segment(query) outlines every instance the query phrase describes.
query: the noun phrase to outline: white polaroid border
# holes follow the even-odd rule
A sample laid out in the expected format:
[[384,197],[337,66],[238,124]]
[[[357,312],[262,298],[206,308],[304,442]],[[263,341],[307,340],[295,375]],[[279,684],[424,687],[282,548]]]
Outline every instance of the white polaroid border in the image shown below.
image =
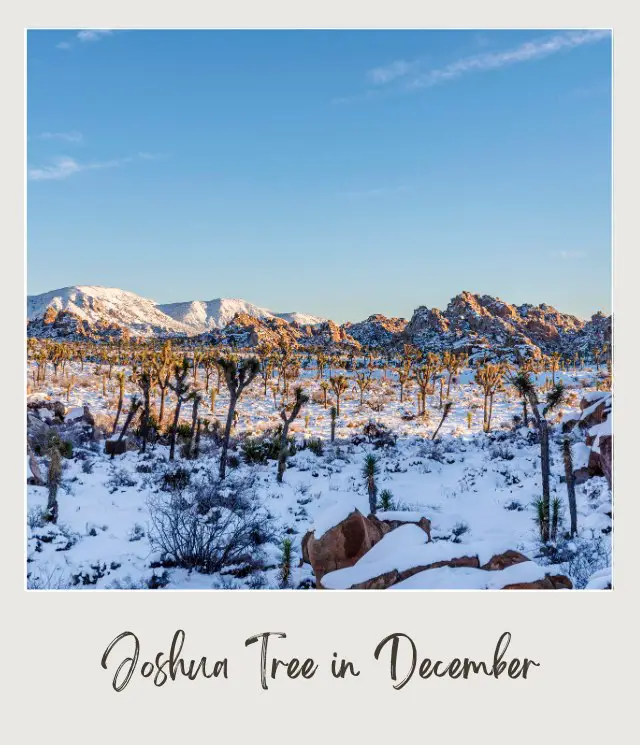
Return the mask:
[[[638,360],[636,289],[638,131],[636,15],[629,2],[540,2],[526,6],[503,0],[441,4],[418,2],[248,2],[225,4],[111,2],[98,7],[81,1],[32,2],[5,10],[3,58],[2,176],[4,287],[3,425],[0,431],[4,467],[3,512],[3,637],[8,666],[1,677],[6,708],[0,727],[8,742],[75,743],[302,740],[306,742],[397,742],[415,736],[452,743],[626,742],[633,730],[631,700],[638,646],[633,635],[636,617],[638,497],[636,493],[635,381]],[[393,593],[252,591],[176,592],[27,592],[24,588],[24,557],[25,221],[25,92],[22,74],[26,28],[149,28],[614,28],[614,135],[615,507],[614,590],[610,592],[401,592]],[[400,691],[392,688],[387,647],[377,662],[373,653],[382,638],[399,631],[413,638],[419,658],[491,660],[498,638],[506,631],[512,635],[507,656],[538,660],[526,680],[472,676],[465,680],[412,678]],[[184,657],[228,658],[228,679],[179,680],[160,687],[136,673],[125,690],[117,694],[112,687],[114,666],[105,671],[100,664],[105,647],[121,632],[132,631],[140,638],[140,664],[167,650],[177,628],[186,631]],[[244,645],[247,638],[267,631],[286,633],[287,639],[271,638],[268,651],[283,659],[312,657],[320,667],[310,680],[278,678],[264,691],[260,679],[260,644]],[[329,674],[333,653],[352,661],[361,675],[338,680]]]

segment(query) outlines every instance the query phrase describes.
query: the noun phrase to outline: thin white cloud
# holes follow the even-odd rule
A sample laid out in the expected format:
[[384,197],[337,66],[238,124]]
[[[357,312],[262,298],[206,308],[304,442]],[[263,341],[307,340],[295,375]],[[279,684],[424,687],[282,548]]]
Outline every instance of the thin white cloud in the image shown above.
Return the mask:
[[568,31],[549,36],[537,38],[512,49],[500,52],[485,52],[457,60],[440,68],[425,69],[424,63],[418,60],[414,61],[398,60],[384,67],[375,68],[367,73],[367,78],[377,86],[383,86],[401,79],[404,89],[413,90],[427,88],[459,78],[469,73],[494,70],[511,65],[547,57],[556,53],[569,50],[610,37],[609,30],[585,30],[583,31]]
[[86,29],[80,31],[76,34],[76,38],[83,42],[92,42],[97,41],[101,39],[106,36],[112,35],[113,31],[112,29]]
[[558,257],[562,259],[576,259],[583,258],[587,255],[584,251],[576,250],[562,250],[554,254]]
[[48,140],[59,140],[71,143],[79,143],[83,141],[83,136],[81,132],[75,131],[71,131],[67,132],[44,132],[37,136],[39,139]]
[[73,158],[66,156],[61,156],[51,160],[51,164],[36,168],[28,168],[28,179],[34,181],[64,180],[82,171],[117,167],[125,164],[131,162],[132,158],[122,158],[105,161],[82,163]]
[[104,38],[112,35],[116,33],[116,29],[84,29],[79,31],[67,41],[63,41],[56,44],[56,48],[62,50],[69,50],[74,46],[76,42],[85,43],[97,42]]

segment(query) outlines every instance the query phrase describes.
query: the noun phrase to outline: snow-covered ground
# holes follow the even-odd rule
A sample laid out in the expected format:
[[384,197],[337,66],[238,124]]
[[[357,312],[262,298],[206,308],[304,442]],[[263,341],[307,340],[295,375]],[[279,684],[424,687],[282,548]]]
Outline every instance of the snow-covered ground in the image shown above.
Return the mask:
[[[204,435],[199,459],[168,462],[168,446],[153,444],[145,455],[133,450],[109,460],[102,441],[75,448],[73,458],[65,459],[57,525],[42,525],[38,518],[47,501],[47,487],[27,486],[27,586],[38,588],[142,588],[162,586],[170,589],[279,588],[283,539],[290,538],[294,548],[289,587],[310,587],[314,580],[308,563],[299,568],[300,540],[309,529],[320,529],[332,509],[343,510],[345,503],[368,513],[368,496],[361,469],[366,455],[373,452],[378,458],[377,492],[387,489],[392,493],[390,509],[413,511],[430,518],[433,542],[504,547],[517,550],[541,563],[559,563],[558,572],[568,575],[576,587],[584,587],[593,573],[600,572],[589,587],[606,586],[611,559],[611,492],[604,477],[595,477],[576,487],[579,535],[552,558],[541,557],[533,501],[541,495],[540,448],[533,428],[514,427],[513,416],[522,414],[521,401],[509,386],[495,397],[491,433],[482,432],[482,397],[471,370],[465,370],[451,389],[452,410],[435,443],[430,439],[440,420],[439,395],[428,397],[429,419],[410,419],[416,412],[416,389],[408,386],[401,404],[395,372],[375,371],[376,382],[360,406],[360,393],[352,387],[342,397],[335,444],[330,443],[330,409],[324,407],[315,368],[303,369],[300,381],[313,397],[290,428],[298,448],[289,460],[282,485],[276,482],[276,460],[247,464],[239,447],[228,473],[231,483],[252,478],[251,491],[272,522],[274,537],[260,548],[262,566],[246,575],[232,567],[209,575],[167,564],[154,544],[150,505],[167,494],[164,474],[180,466],[193,484],[218,471],[219,449]],[[60,383],[47,382],[28,399],[62,400],[69,410],[87,405],[92,413],[113,417],[117,400],[115,373],[104,397],[101,379],[93,376],[93,364],[69,363],[65,374],[76,378],[68,396]],[[239,402],[234,437],[258,434],[279,423],[280,400],[258,378]],[[595,370],[556,373],[571,394],[559,417],[578,411],[581,397],[595,388]],[[559,425],[551,435],[551,494],[560,498],[564,525],[569,524]],[[417,575],[396,588],[458,588],[463,574],[469,575],[463,587],[482,587],[471,570],[456,575],[444,570],[431,570],[426,586]],[[396,438],[395,446],[377,448],[363,434],[363,427],[371,420],[388,428]],[[223,383],[212,413],[209,398],[201,405],[201,415],[224,422],[228,399]],[[304,446],[311,438],[323,440],[322,452]],[[183,407],[184,422],[192,419],[189,405]],[[544,385],[546,373],[537,375],[537,385]],[[514,575],[533,571],[514,568]],[[136,391],[128,386],[127,399]]]

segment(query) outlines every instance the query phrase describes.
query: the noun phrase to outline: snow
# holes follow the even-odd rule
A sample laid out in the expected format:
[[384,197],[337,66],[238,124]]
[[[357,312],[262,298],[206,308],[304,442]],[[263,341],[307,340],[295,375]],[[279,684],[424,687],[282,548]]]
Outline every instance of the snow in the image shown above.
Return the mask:
[[75,420],[80,419],[84,416],[84,407],[74,407],[66,412],[65,417],[65,423],[71,422]]
[[417,523],[426,516],[422,512],[410,511],[378,511],[375,516],[380,520],[399,521]]
[[366,555],[352,567],[337,570],[324,575],[322,579],[323,586],[328,589],[346,589],[394,570],[401,572],[411,568],[464,557],[477,557],[481,565],[487,563],[494,555],[502,553],[511,548],[508,541],[485,541],[469,544],[458,544],[447,542],[437,542],[425,543],[427,538],[425,533],[415,526],[405,526],[405,528],[413,527],[422,534],[422,543],[415,544],[416,533],[409,544],[399,546],[393,533],[404,529],[400,528],[386,535],[371,551],[378,549],[375,560],[363,561]]
[[[374,391],[385,400],[383,411],[373,413],[350,388],[344,395],[334,443],[329,442],[330,415],[321,403],[310,402],[290,429],[300,448],[290,459],[282,484],[276,483],[277,462],[255,465],[244,463],[240,449],[234,452],[241,462],[234,473],[255,476],[255,495],[273,516],[279,536],[270,548],[271,563],[262,574],[267,587],[277,587],[282,537],[291,536],[296,559],[292,577],[292,587],[313,577],[309,565],[297,567],[301,538],[311,529],[318,538],[355,509],[367,516],[370,507],[361,468],[366,454],[374,453],[379,458],[378,493],[387,488],[392,494],[392,510],[376,513],[380,519],[409,521],[383,538],[356,566],[327,575],[323,581],[345,587],[394,568],[417,566],[467,555],[479,555],[482,563],[506,549],[516,550],[542,564],[533,503],[541,493],[540,448],[532,427],[513,429],[513,414],[522,412],[521,401],[508,389],[494,400],[493,431],[488,435],[482,431],[482,397],[467,368],[452,388],[453,410],[440,431],[441,442],[430,441],[439,419],[438,394],[427,397],[431,419],[402,420],[403,411],[415,412],[415,387],[399,402],[396,371],[374,370]],[[53,531],[55,543],[37,538],[43,528],[28,528],[29,581],[76,587],[72,578],[93,565],[106,565],[105,574],[86,587],[102,589],[126,585],[139,586],[164,570],[150,565],[158,559],[151,544],[149,499],[159,491],[161,478],[168,465],[168,447],[160,444],[151,446],[146,457],[132,451],[111,460],[103,451],[105,441],[74,449],[74,458],[63,460],[63,481],[59,493],[59,528]],[[105,397],[93,363],[86,362],[83,373],[73,359],[65,372],[80,382],[71,389],[69,403],[60,380],[54,381],[50,372],[42,389],[29,396],[29,401],[63,401],[72,411],[86,404],[96,417],[114,417],[117,400],[116,365]],[[605,478],[598,477],[576,486],[579,541],[601,540],[608,551],[611,543],[611,492]],[[279,423],[279,405],[257,380],[239,402],[235,434],[256,436]],[[249,578],[238,579],[168,568],[168,588],[248,587]],[[568,521],[561,432],[555,423],[551,428],[551,495],[560,499],[564,527]],[[579,400],[595,386],[594,370],[585,368],[575,373],[555,373],[579,398],[559,414],[576,413]],[[362,428],[371,418],[392,430],[397,437],[396,447],[376,449],[362,437]],[[203,438],[203,455],[196,461],[175,461],[189,472],[218,466],[219,451],[209,438]],[[208,403],[201,406],[201,415],[208,420],[225,421],[229,397],[223,385],[212,412]],[[456,574],[429,569],[429,582],[473,583],[457,567]],[[46,488],[27,486],[28,511],[45,508],[47,500]],[[303,365],[301,381],[311,394],[321,393],[315,367]],[[310,437],[322,439],[325,452],[319,456],[303,445]],[[426,534],[415,525],[423,515],[430,520],[433,543],[426,543]],[[574,442],[574,467],[579,468],[585,457]],[[191,404],[183,405],[182,422],[191,420]],[[135,389],[127,380],[125,410]],[[44,475],[47,456],[35,456]],[[585,436],[578,427],[571,438]],[[33,411],[46,419],[45,408]],[[166,406],[174,406],[171,393]]]
[[324,534],[344,520],[353,512],[357,510],[366,516],[369,511],[368,501],[361,497],[351,494],[342,494],[336,501],[317,515],[314,522],[314,535],[316,539],[320,539]]
[[607,567],[594,573],[590,578],[588,583],[585,588],[588,590],[604,590],[613,587],[611,567]]
[[490,589],[497,590],[513,584],[534,582],[544,578],[549,572],[548,568],[540,566],[532,561],[528,561],[513,565],[503,570],[489,571],[467,567],[444,567],[422,571],[388,589],[398,590],[419,589],[417,590],[438,589],[473,590]]

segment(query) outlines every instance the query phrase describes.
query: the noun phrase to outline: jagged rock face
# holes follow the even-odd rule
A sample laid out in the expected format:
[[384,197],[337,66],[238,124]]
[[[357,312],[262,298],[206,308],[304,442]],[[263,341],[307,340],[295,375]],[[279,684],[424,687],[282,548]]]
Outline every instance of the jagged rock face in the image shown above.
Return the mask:
[[436,351],[445,347],[461,348],[471,354],[486,349],[498,350],[518,356],[539,356],[541,352],[547,354],[555,351],[570,352],[591,350],[598,342],[610,338],[611,318],[598,313],[587,323],[573,315],[565,314],[546,304],[537,306],[526,304],[515,306],[488,295],[477,295],[464,291],[451,300],[444,312],[423,307],[417,309],[402,335],[403,341]]
[[106,338],[127,338],[129,333],[127,329],[116,324],[101,320],[93,323],[70,312],[62,310],[57,311],[52,307],[49,307],[42,318],[38,318],[27,322],[27,336],[40,338],[63,339],[69,341],[91,340],[95,341]]
[[239,347],[254,347],[262,344],[276,346],[284,344],[296,346],[297,340],[292,325],[279,318],[258,319],[245,313],[238,313],[228,325],[221,332],[220,339],[223,343],[232,344]]
[[304,345],[331,347],[342,345],[358,348],[360,347],[360,343],[347,332],[344,327],[339,326],[334,322],[329,320],[317,325],[304,327],[308,331],[299,337],[299,341]]
[[393,317],[389,318],[380,314],[374,314],[361,323],[347,323],[343,324],[342,329],[351,337],[364,346],[381,348],[390,346],[401,332],[403,332],[407,324],[406,319]]

